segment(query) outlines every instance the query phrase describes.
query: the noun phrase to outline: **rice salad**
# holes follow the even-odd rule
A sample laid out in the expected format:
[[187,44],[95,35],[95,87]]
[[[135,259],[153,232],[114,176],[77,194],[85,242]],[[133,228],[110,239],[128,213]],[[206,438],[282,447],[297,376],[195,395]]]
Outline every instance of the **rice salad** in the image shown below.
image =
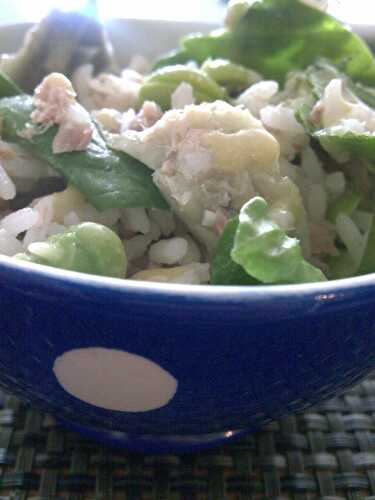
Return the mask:
[[[136,54],[124,70],[117,66],[103,28],[79,15],[53,12],[29,32],[19,52],[0,57],[0,253],[15,259],[86,273],[136,280],[191,284],[253,285],[315,282],[350,277],[375,272],[375,59],[364,41],[324,11],[324,2],[293,0],[230,1],[223,29],[206,34],[193,34],[183,39],[178,49],[153,63]],[[56,58],[52,47],[45,51],[48,38],[57,31],[62,58]]]

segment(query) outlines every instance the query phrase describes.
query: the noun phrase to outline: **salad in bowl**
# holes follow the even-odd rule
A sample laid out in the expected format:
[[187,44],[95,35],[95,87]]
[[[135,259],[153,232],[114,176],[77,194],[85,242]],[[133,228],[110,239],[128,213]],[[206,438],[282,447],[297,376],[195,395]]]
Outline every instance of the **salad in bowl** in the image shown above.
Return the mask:
[[[151,64],[141,55],[135,55],[122,71],[113,59],[106,35],[91,21],[72,15],[53,13],[30,32],[18,54],[1,56],[0,107],[0,198],[1,204],[0,253],[25,261],[81,272],[126,279],[185,284],[244,285],[306,283],[356,276],[375,272],[374,173],[375,149],[375,59],[364,41],[322,10],[300,0],[266,0],[258,1],[236,1],[229,4],[224,28],[185,37],[177,50]],[[45,49],[50,33],[56,33],[58,45]],[[85,38],[88,27],[94,35]]]
[[[362,39],[325,12],[299,0],[230,1],[225,27],[208,33],[185,36],[173,54],[146,60],[158,44],[167,49],[175,44],[156,41],[192,30],[175,24],[120,20],[108,27],[109,37],[95,21],[78,15],[53,12],[29,31],[19,51],[0,58],[0,331],[0,385],[35,406],[53,414],[69,426],[104,441],[149,451],[186,451],[230,439],[291,412],[299,411],[330,397],[366,376],[375,367],[374,220],[374,154],[375,62],[370,49]],[[0,27],[0,47],[6,47],[6,40],[12,27]],[[139,53],[118,63],[141,40]]]

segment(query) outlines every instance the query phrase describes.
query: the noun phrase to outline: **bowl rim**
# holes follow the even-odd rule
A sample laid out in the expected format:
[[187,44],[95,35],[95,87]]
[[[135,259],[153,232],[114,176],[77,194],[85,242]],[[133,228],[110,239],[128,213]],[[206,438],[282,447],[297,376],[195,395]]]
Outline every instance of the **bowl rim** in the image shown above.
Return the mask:
[[225,304],[231,302],[253,301],[257,302],[267,300],[284,299],[288,297],[297,297],[301,299],[310,299],[330,302],[337,299],[346,298],[348,293],[366,291],[368,287],[374,290],[374,296],[373,301],[375,301],[375,273],[341,279],[310,283],[239,286],[241,285],[216,285],[204,284],[200,285],[168,283],[134,280],[127,278],[118,278],[87,274],[14,259],[0,254],[0,275],[8,270],[18,274],[24,274],[26,278],[31,278],[36,281],[44,280],[50,284],[52,279],[56,285],[63,284],[75,287],[85,287],[92,290],[110,291],[119,294],[135,293],[139,295],[160,293],[161,299],[174,297],[178,298],[187,297],[193,301],[213,301]]
[[[92,275],[19,260],[0,254],[0,276],[8,270],[23,274],[36,280],[45,279],[73,286],[85,286],[92,289],[105,289],[118,293],[134,292],[138,294],[160,294],[164,297],[184,297],[188,296],[193,300],[212,300],[222,303],[247,300],[258,300],[266,297],[272,300],[289,296],[296,296],[307,299],[319,297],[323,300],[346,296],[346,292],[352,292],[365,287],[375,288],[375,273],[341,279],[329,280],[322,282],[308,283],[267,285],[263,284],[242,286],[238,285],[213,285],[207,284],[199,285],[167,283],[134,280],[127,278],[115,278],[104,276]],[[109,25],[120,22],[148,24],[169,24],[169,25],[206,27],[208,29],[218,27],[215,23],[204,21],[175,20],[124,18],[107,18],[102,24]],[[375,26],[357,24],[350,27],[366,39],[375,38]],[[0,24],[0,30],[10,28],[28,28],[36,23],[31,21],[6,21]]]

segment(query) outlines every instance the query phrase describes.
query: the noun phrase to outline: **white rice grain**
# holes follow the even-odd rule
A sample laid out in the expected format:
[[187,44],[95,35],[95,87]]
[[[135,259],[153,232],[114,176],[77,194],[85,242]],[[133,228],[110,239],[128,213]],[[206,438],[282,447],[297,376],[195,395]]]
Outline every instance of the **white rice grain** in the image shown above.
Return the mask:
[[47,163],[42,160],[36,158],[15,144],[3,143],[1,140],[1,145],[5,144],[5,147],[10,148],[11,153],[2,157],[2,166],[17,184],[18,180],[23,178],[36,180],[42,177],[49,177],[51,170]]
[[151,226],[150,221],[146,212],[144,208],[126,208],[122,209],[122,215],[123,215],[122,219],[125,229],[144,234],[147,234],[150,230]]
[[209,265],[207,264],[194,263],[187,265],[170,268],[159,268],[149,269],[138,272],[131,277],[131,279],[158,282],[185,284],[201,284],[209,282]]
[[88,204],[83,204],[83,205],[75,207],[75,210],[77,214],[81,221],[90,222],[100,223],[101,213],[97,210],[92,205]]
[[148,213],[151,219],[157,223],[160,228],[161,232],[164,237],[168,237],[174,232],[176,225],[175,220],[172,213],[165,210],[157,209],[151,209]]
[[159,226],[155,221],[151,220],[151,224],[149,233],[147,233],[147,237],[148,235],[152,241],[156,241],[160,239],[162,235],[162,234],[161,230]]
[[74,211],[70,211],[64,216],[63,221],[64,225],[67,226],[75,225],[80,223],[81,221],[76,212]]
[[254,116],[259,117],[260,110],[267,105],[271,99],[278,91],[279,87],[277,81],[262,81],[252,85],[241,94],[237,99],[237,103],[246,107]]
[[283,131],[292,134],[304,134],[305,132],[301,124],[296,120],[295,115],[295,111],[291,108],[281,104],[277,105],[278,106],[269,105],[265,107],[260,110],[260,116],[261,120],[266,127],[272,129]]
[[33,227],[38,221],[39,216],[37,211],[29,207],[27,207],[16,211],[8,215],[1,220],[1,227],[14,236],[16,236],[25,231]]
[[54,209],[54,202],[52,196],[46,196],[37,200],[33,207],[37,212],[39,216],[38,221],[38,226],[42,226],[50,224],[55,216]]
[[318,222],[324,220],[327,208],[327,194],[324,188],[321,184],[312,184],[309,190],[307,202],[307,209],[311,219],[314,222]]
[[174,109],[182,109],[188,105],[194,104],[195,100],[193,92],[193,87],[189,83],[182,81],[177,87],[171,96],[171,107]]
[[63,233],[66,231],[66,227],[64,225],[56,223],[51,223],[46,229],[46,236],[48,237],[54,235]]
[[319,183],[323,182],[325,177],[325,173],[323,169],[322,164],[314,151],[311,147],[308,147],[303,150],[302,155],[302,159],[301,166],[304,173],[311,181],[315,183]]
[[145,235],[139,234],[128,240],[126,240],[124,244],[125,246],[126,255],[129,261],[140,258],[146,253],[149,246],[151,242],[151,239],[149,235]]
[[346,185],[346,181],[343,172],[334,172],[326,176],[325,183],[327,190],[332,196],[337,197],[341,196],[345,191]]
[[203,264],[199,263],[195,263],[197,264],[191,264],[199,278],[199,284],[208,283],[210,278],[210,270],[208,262]]
[[281,175],[289,177],[292,181],[298,184],[300,180],[301,176],[301,170],[299,166],[297,166],[290,162],[285,158],[281,157],[279,161],[279,166]]
[[40,242],[45,240],[47,236],[47,225],[42,225],[44,226],[35,226],[28,230],[26,233],[22,243],[24,249],[27,249],[30,244],[36,242]]
[[0,198],[4,199],[5,200],[10,200],[15,198],[16,194],[16,187],[14,183],[7,173],[5,169],[0,165]]
[[187,252],[188,248],[188,243],[186,239],[179,237],[175,237],[165,240],[161,240],[150,247],[149,252],[149,257],[151,261],[157,263],[161,264],[172,265],[180,262],[185,256]]
[[8,256],[12,256],[18,253],[23,252],[23,247],[20,241],[14,236],[8,232],[4,228],[0,228],[0,254]]
[[201,258],[201,253],[198,246],[194,240],[189,235],[185,235],[184,238],[187,242],[188,243],[188,247],[185,256],[180,260],[180,264],[184,265],[189,264],[195,263],[199,263],[199,262]]
[[190,264],[191,268],[180,274],[178,281],[176,279],[175,283],[184,284],[203,284],[209,282],[209,268],[208,264]]
[[115,225],[119,219],[121,215],[119,209],[113,208],[112,209],[108,209],[101,212],[97,211],[98,215],[98,222],[102,224],[110,227]]
[[349,254],[358,266],[363,253],[364,244],[364,238],[356,225],[352,219],[345,214],[341,213],[336,217],[336,229],[339,236],[342,241],[346,247]]
[[207,227],[213,227],[216,221],[216,213],[210,210],[204,210],[203,214],[202,223],[201,221],[202,226]]

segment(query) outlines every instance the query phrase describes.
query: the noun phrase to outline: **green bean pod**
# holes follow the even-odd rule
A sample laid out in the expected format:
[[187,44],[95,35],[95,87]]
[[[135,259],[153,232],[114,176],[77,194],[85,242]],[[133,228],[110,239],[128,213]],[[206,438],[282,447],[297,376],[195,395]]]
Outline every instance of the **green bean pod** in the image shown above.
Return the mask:
[[229,93],[238,92],[261,80],[261,75],[258,73],[239,64],[233,63],[225,59],[207,59],[202,65],[201,70],[221,86],[226,88]]
[[181,82],[186,82],[192,86],[195,103],[208,102],[226,98],[225,91],[217,83],[201,70],[182,65],[167,66],[156,71],[147,78],[140,91],[140,101],[143,102],[147,100],[157,102],[165,111],[171,107],[171,96]]

